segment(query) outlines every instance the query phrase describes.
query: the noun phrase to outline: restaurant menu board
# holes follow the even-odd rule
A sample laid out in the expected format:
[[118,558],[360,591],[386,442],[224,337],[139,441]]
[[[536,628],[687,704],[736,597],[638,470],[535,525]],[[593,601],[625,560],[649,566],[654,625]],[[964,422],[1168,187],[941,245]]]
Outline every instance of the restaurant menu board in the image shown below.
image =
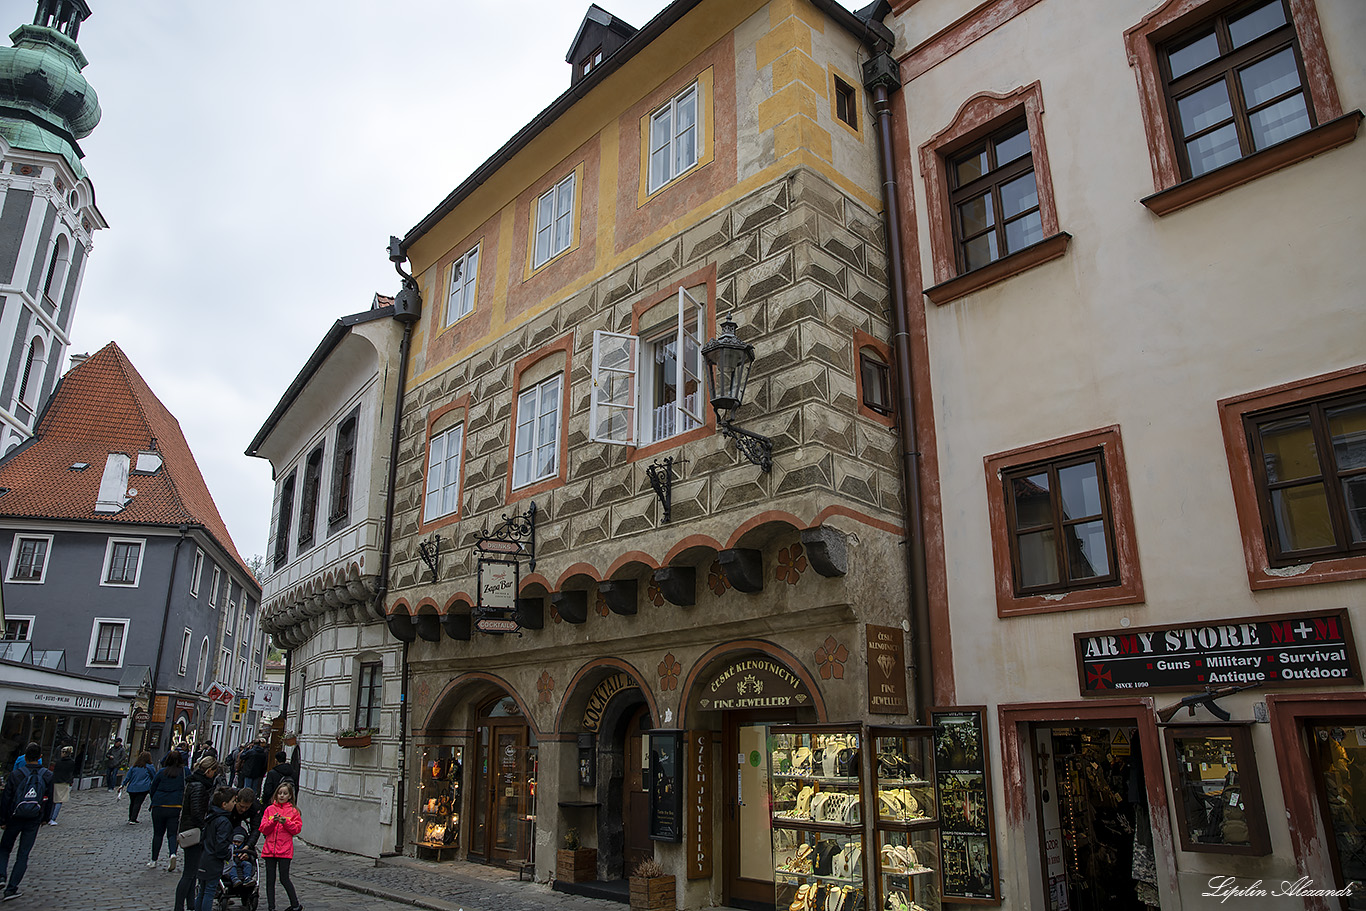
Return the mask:
[[984,718],[985,706],[932,708],[931,719],[934,729],[936,788],[940,818],[941,891],[943,900],[978,903],[996,903],[1000,902],[990,791],[990,774]]
[[681,842],[683,822],[681,766],[682,758],[682,733],[678,731],[649,731],[649,813],[650,839],[662,841]]

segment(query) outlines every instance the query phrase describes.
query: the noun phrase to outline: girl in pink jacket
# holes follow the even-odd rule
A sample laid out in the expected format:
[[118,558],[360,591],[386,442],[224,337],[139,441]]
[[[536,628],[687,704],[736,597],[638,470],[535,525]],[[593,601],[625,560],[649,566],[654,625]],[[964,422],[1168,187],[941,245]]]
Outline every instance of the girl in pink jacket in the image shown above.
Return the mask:
[[293,805],[294,793],[292,785],[283,781],[275,791],[271,805],[264,810],[259,829],[265,837],[261,853],[266,873],[267,904],[269,911],[276,911],[275,888],[277,871],[291,903],[287,911],[302,911],[290,877],[290,867],[294,852],[293,838],[302,831],[302,818],[297,808]]

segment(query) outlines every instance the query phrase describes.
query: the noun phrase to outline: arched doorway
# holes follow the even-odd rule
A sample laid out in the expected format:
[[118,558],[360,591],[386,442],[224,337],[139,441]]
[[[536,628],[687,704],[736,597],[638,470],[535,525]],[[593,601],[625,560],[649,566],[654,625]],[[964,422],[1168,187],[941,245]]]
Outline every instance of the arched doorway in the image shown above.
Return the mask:
[[722,747],[713,768],[713,781],[720,781],[721,846],[711,851],[714,877],[721,880],[723,901],[731,907],[765,909],[773,906],[774,887],[769,807],[768,728],[775,724],[812,723],[827,720],[823,699],[810,672],[789,652],[765,641],[750,640],[719,645],[701,658],[688,676],[684,705],[685,725],[690,731],[707,732]]

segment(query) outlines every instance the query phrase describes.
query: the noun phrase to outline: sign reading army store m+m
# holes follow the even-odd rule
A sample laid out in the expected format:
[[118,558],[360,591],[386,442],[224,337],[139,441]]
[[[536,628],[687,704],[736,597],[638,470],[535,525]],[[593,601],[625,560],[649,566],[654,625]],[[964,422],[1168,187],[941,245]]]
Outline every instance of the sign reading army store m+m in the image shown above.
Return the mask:
[[1231,619],[1220,622],[1199,623],[1074,634],[1081,695],[1113,695],[1118,691],[1186,691],[1230,685],[1313,686],[1363,682],[1346,610]]

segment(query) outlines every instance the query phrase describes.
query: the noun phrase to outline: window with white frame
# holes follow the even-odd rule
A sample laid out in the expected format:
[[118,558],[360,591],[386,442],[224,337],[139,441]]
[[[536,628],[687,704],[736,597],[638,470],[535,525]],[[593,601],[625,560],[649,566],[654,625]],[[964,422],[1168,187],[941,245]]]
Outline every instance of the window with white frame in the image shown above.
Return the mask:
[[459,504],[459,489],[464,422],[432,437],[429,447],[424,514],[425,521],[457,512]]
[[706,304],[682,287],[677,292],[677,311],[668,321],[632,335],[598,330],[594,332],[593,381],[590,399],[590,438],[595,441],[623,445],[647,445],[689,430],[702,424],[704,400],[703,383],[704,368],[700,340],[704,335]]
[[244,658],[238,660],[238,666],[237,685],[240,692],[245,688],[247,681],[247,662]]
[[232,656],[231,651],[227,648],[222,648],[220,654],[220,663],[217,676],[225,682],[232,672]]
[[536,205],[534,258],[532,268],[537,268],[569,248],[572,242],[575,187],[575,174],[571,173],[539,198]]
[[517,423],[514,450],[513,489],[554,476],[558,473],[562,375],[557,374],[519,393],[517,407]]
[[218,605],[218,600],[221,578],[221,571],[216,565],[213,569],[210,591],[210,596],[209,603],[211,607],[216,609]]
[[190,581],[190,595],[197,598],[199,594],[204,558],[204,551],[197,549],[194,560]]
[[698,85],[694,82],[653,114],[650,119],[649,192],[654,192],[698,164],[700,149],[698,115]]
[[203,692],[208,672],[209,648],[209,640],[207,636],[202,639],[199,657],[196,682],[196,688],[197,692]]
[[236,627],[237,605],[235,601],[230,598],[227,603],[226,628],[228,635],[233,635]]
[[111,585],[137,587],[140,576],[142,550],[145,540],[138,539],[110,538],[108,543],[102,580],[102,585]]
[[451,267],[450,280],[445,325],[449,326],[472,311],[475,301],[480,245],[477,245],[463,256],[455,260]]
[[8,581],[27,584],[40,583],[44,581],[48,555],[53,537],[49,535],[17,535],[12,550]]
[[180,656],[178,674],[183,677],[188,671],[192,638],[193,634],[191,629],[184,628]]
[[106,618],[96,618],[93,622],[92,632],[86,666],[98,666],[121,667],[123,663],[127,630],[129,623],[128,619]]
[[4,620],[3,641],[31,641],[33,625],[35,617],[31,616],[23,616],[7,615]]

